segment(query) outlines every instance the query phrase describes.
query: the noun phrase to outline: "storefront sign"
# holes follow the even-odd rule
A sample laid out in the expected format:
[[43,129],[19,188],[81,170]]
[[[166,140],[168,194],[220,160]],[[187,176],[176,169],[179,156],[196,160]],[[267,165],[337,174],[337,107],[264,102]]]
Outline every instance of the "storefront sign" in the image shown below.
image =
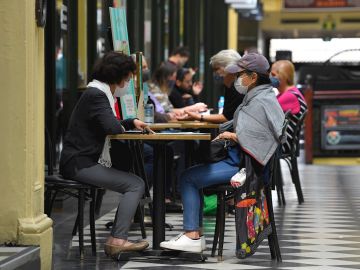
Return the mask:
[[338,106],[333,105],[329,106],[322,106],[322,140],[322,149],[333,150],[360,149],[360,105],[340,105]]

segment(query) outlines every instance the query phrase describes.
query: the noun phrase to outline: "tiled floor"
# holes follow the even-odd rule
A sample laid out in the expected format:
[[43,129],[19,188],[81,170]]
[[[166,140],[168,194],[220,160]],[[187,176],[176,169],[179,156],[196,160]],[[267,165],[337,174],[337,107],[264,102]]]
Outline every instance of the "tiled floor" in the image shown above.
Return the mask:
[[[235,234],[234,217],[230,215],[227,220],[224,249],[224,261],[218,262],[216,258],[209,258],[205,263],[186,261],[174,258],[161,260],[145,257],[133,259],[127,262],[115,262],[105,256],[102,249],[102,244],[109,233],[104,224],[108,221],[112,220],[114,212],[110,210],[116,207],[116,194],[108,192],[103,205],[103,213],[96,223],[98,247],[98,253],[96,257],[91,256],[90,241],[88,236],[85,258],[82,262],[79,258],[77,237],[71,238],[71,231],[75,216],[75,203],[69,199],[66,203],[65,212],[57,213],[53,216],[55,222],[54,237],[55,241],[53,257],[54,269],[166,269],[170,266],[172,270],[181,269],[295,269],[319,270],[324,269],[328,270],[345,269],[360,269],[360,167],[347,167],[304,165],[300,164],[300,174],[305,200],[304,204],[298,205],[295,191],[287,170],[283,169],[285,181],[286,206],[278,206],[276,194],[273,192],[274,207],[283,260],[282,264],[272,261],[266,241],[251,258],[240,260],[235,257],[235,247],[234,238]],[[182,216],[178,214],[167,214],[167,221],[175,226],[175,231],[166,231],[166,237],[169,238],[179,233],[182,223]],[[206,218],[206,232],[208,249],[205,253],[209,255],[213,232],[214,218]],[[140,232],[134,229],[131,233],[131,239],[140,239]],[[148,240],[151,241],[152,236],[150,228],[148,232]],[[87,227],[86,233],[90,234]]]
[[0,245],[0,269],[40,269],[40,248],[37,246],[10,246]]

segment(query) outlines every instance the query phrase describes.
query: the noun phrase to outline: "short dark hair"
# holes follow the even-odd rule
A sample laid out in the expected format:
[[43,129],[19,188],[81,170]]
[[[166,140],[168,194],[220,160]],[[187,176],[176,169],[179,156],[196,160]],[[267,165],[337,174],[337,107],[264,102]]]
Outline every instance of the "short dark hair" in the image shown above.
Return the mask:
[[93,68],[91,78],[108,84],[115,84],[119,83],[129,75],[129,73],[134,73],[136,70],[136,65],[131,57],[122,53],[112,51],[105,54],[102,58],[98,59]]
[[176,48],[172,51],[171,56],[178,55],[180,55],[182,57],[188,57],[189,59],[190,55],[190,52],[188,47],[182,46],[180,46]]
[[187,74],[191,74],[191,70],[188,68],[181,68],[177,71],[176,80],[183,81],[185,77]]

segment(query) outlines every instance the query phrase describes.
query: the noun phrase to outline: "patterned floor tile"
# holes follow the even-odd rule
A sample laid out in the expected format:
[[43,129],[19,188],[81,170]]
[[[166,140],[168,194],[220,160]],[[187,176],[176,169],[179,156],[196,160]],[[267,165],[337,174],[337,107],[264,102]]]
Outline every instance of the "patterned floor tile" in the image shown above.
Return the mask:
[[[271,260],[267,240],[262,243],[254,255],[244,260],[240,260],[235,257],[235,236],[234,215],[227,216],[223,262],[210,257],[215,218],[211,217],[204,217],[208,250],[204,253],[208,256],[208,260],[204,263],[189,261],[177,258],[166,259],[136,258],[130,261],[120,262],[115,262],[105,257],[102,248],[109,231],[104,225],[114,218],[116,203],[115,195],[108,194],[104,199],[107,211],[96,222],[96,231],[98,246],[97,256],[92,258],[90,251],[89,227],[85,231],[85,242],[88,250],[84,261],[80,262],[78,255],[78,237],[68,238],[60,236],[56,236],[60,229],[66,226],[70,228],[66,234],[70,234],[73,220],[70,222],[66,215],[59,215],[55,221],[55,237],[54,258],[54,269],[158,269],[169,269],[173,270],[182,269],[246,269],[323,270],[360,269],[360,196],[360,183],[359,179],[360,167],[331,167],[299,164],[299,168],[305,201],[304,205],[298,205],[295,189],[292,183],[287,169],[282,162],[285,184],[286,206],[278,206],[276,191],[273,193],[274,209],[283,261],[279,263]],[[175,226],[173,231],[166,231],[166,239],[176,236],[182,229],[182,214],[167,214],[165,221]],[[137,226],[130,233],[130,239],[139,239],[141,235]],[[150,243],[152,239],[151,228],[147,228],[147,239]]]

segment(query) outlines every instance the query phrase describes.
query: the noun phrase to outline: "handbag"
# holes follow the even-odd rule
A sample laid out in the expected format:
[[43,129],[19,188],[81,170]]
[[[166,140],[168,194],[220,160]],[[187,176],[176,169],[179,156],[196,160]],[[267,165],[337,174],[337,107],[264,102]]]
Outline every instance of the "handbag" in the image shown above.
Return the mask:
[[235,208],[236,242],[236,256],[241,259],[248,257],[254,254],[261,242],[271,234],[272,230],[269,218],[269,212],[265,195],[263,179],[266,172],[266,169],[264,173],[264,167],[260,166],[257,162],[248,155],[244,154],[242,159],[243,165],[246,169],[246,179],[245,184],[235,191]]
[[208,150],[208,155],[205,156],[203,161],[208,163],[217,162],[226,159],[228,156],[228,149],[231,147],[236,145],[236,142],[233,141],[228,139],[217,139],[219,140],[214,140],[210,142],[209,151]]

